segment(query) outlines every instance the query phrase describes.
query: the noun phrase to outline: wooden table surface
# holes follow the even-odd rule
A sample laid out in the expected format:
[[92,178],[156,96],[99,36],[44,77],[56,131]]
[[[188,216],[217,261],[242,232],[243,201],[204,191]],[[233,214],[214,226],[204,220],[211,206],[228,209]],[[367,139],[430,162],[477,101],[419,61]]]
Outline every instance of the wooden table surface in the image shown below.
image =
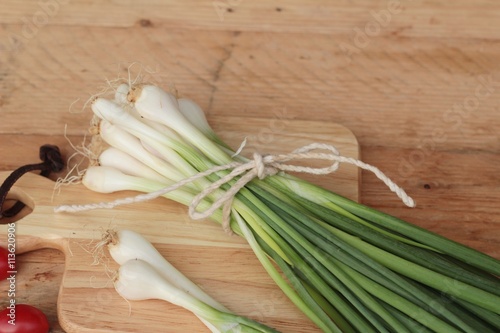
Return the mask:
[[[88,124],[89,112],[79,112],[87,98],[104,86],[106,81],[125,76],[130,65],[134,78],[141,69],[144,77],[196,100],[211,116],[231,115],[277,119],[311,119],[337,122],[351,129],[359,140],[363,160],[382,169],[417,201],[417,209],[407,209],[371,174],[363,173],[361,192],[362,202],[482,251],[500,259],[500,121],[500,2],[492,0],[458,0],[453,2],[418,0],[365,0],[293,1],[277,4],[262,0],[174,1],[15,0],[2,0],[0,17],[0,170],[11,170],[21,165],[38,161],[38,147],[45,142],[59,145],[67,158],[73,151],[63,134],[75,140],[84,136]],[[42,250],[19,256],[19,262],[24,268],[18,279],[18,300],[38,306],[48,315],[54,332],[62,332],[56,318],[56,300],[65,258],[55,250]],[[0,308],[6,305],[4,297],[0,297]],[[6,285],[0,283],[2,294]]]

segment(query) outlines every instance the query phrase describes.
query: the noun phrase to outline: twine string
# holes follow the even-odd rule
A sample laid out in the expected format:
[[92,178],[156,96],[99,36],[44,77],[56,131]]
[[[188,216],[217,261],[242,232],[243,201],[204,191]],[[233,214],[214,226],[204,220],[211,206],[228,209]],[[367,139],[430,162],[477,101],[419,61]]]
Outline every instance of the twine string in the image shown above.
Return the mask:
[[[210,217],[215,211],[222,207],[223,220],[222,224],[225,231],[231,233],[230,222],[231,207],[235,196],[243,187],[255,178],[263,179],[270,175],[274,175],[281,171],[295,172],[319,175],[325,175],[335,172],[341,163],[351,164],[373,173],[409,207],[415,207],[415,202],[407,193],[376,167],[353,158],[342,156],[334,146],[320,143],[313,143],[299,148],[288,154],[262,155],[258,153],[253,153],[253,159],[247,162],[233,162],[223,165],[214,167],[184,179],[172,185],[154,192],[142,194],[132,197],[118,199],[113,201],[82,205],[66,205],[55,207],[55,213],[68,212],[72,213],[102,208],[111,209],[120,205],[136,203],[152,200],[202,178],[217,172],[233,169],[229,173],[213,183],[194,197],[189,207],[189,216],[196,220]],[[204,211],[197,211],[197,208],[202,201],[236,177],[240,177],[225,193],[218,198]],[[312,167],[296,165],[288,162],[298,160],[327,160],[332,162],[328,167]],[[316,151],[325,149],[327,153]]]

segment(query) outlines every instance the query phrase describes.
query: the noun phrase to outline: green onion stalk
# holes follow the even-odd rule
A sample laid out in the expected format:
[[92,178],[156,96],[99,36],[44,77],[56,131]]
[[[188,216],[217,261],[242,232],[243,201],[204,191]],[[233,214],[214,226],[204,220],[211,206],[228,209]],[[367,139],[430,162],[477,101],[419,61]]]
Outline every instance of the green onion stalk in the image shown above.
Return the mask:
[[[274,172],[261,180],[256,177],[243,185],[231,199],[231,207],[216,207],[210,216],[213,221],[223,224],[228,222],[232,232],[244,237],[267,272],[287,297],[323,332],[443,332],[494,333],[500,330],[500,261],[480,252],[392,216],[368,207],[284,172]],[[124,190],[133,190],[148,193],[153,192],[218,166],[252,161],[234,153],[209,126],[202,110],[190,99],[181,100],[153,85],[128,86],[124,84],[117,90],[126,92],[126,97],[116,95],[114,100],[98,98],[93,101],[92,109],[99,120],[100,137],[111,147],[102,154],[98,166],[90,167],[82,182],[91,190],[108,193]],[[200,198],[198,194],[232,172],[220,169],[162,195],[167,198],[189,206],[196,196],[199,200],[197,212],[209,210],[245,176],[241,173]],[[124,162],[114,164],[113,152]]]

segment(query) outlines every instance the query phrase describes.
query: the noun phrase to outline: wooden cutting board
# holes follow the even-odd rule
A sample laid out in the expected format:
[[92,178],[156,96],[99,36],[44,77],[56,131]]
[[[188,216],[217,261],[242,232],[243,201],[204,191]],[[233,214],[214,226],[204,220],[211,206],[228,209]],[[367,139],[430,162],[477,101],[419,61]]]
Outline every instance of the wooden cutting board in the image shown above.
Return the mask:
[[[67,186],[55,193],[52,181],[33,174],[24,175],[10,193],[9,198],[20,198],[34,210],[16,223],[17,254],[47,247],[61,250],[65,255],[65,270],[58,297],[58,316],[62,327],[68,332],[209,332],[192,313],[162,301],[127,302],[116,293],[111,282],[112,274],[118,267],[107,254],[96,263],[92,250],[106,229],[131,229],[143,234],[176,267],[220,302],[236,313],[253,318],[284,332],[321,332],[293,306],[269,277],[242,238],[225,234],[218,225],[210,221],[193,221],[189,219],[186,207],[162,198],[138,205],[121,206],[112,210],[97,210],[72,214],[54,214],[53,207],[63,204],[79,204],[106,201],[135,194],[131,191],[105,195],[92,192],[80,185]],[[230,117],[210,118],[213,128],[229,144],[237,148],[246,136],[249,144],[243,154],[247,155],[255,149],[263,153],[287,152],[311,142],[329,143],[337,147],[342,155],[359,158],[359,147],[353,133],[341,125],[325,122],[285,120],[276,115],[274,119],[255,119]],[[335,174],[327,176],[302,176],[348,197],[358,201],[360,172],[351,165],[342,165]],[[0,244],[5,244],[7,225],[0,225]],[[7,177],[8,173],[0,173],[0,182]],[[20,266],[18,274],[24,274]]]

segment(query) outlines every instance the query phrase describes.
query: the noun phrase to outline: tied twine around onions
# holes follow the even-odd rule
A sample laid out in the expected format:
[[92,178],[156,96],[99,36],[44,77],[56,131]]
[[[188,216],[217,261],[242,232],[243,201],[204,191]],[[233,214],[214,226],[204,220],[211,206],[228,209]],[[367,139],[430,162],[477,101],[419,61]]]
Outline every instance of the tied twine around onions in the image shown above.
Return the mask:
[[[232,233],[230,226],[230,218],[232,203],[235,196],[244,186],[255,178],[263,179],[270,175],[274,175],[281,171],[297,172],[318,175],[325,175],[335,172],[341,163],[347,163],[372,172],[381,180],[409,207],[416,207],[415,201],[400,187],[376,167],[353,158],[342,156],[334,146],[320,143],[313,143],[297,149],[291,153],[262,155],[256,152],[252,155],[254,159],[247,162],[234,162],[214,167],[184,179],[172,185],[153,192],[115,200],[110,202],[104,202],[81,205],[64,205],[54,208],[55,213],[66,212],[72,213],[103,208],[112,209],[121,205],[149,201],[182,187],[187,184],[217,172],[232,169],[230,173],[216,181],[202,191],[194,197],[189,207],[189,216],[196,220],[210,217],[218,209],[223,207],[223,218],[222,227],[228,233]],[[242,175],[234,184],[207,209],[201,212],[195,210],[204,199],[222,186],[240,175]],[[314,160],[312,159],[334,161],[331,165],[322,168],[302,166],[285,163],[294,160]],[[314,152],[317,150],[325,150],[329,153]]]

